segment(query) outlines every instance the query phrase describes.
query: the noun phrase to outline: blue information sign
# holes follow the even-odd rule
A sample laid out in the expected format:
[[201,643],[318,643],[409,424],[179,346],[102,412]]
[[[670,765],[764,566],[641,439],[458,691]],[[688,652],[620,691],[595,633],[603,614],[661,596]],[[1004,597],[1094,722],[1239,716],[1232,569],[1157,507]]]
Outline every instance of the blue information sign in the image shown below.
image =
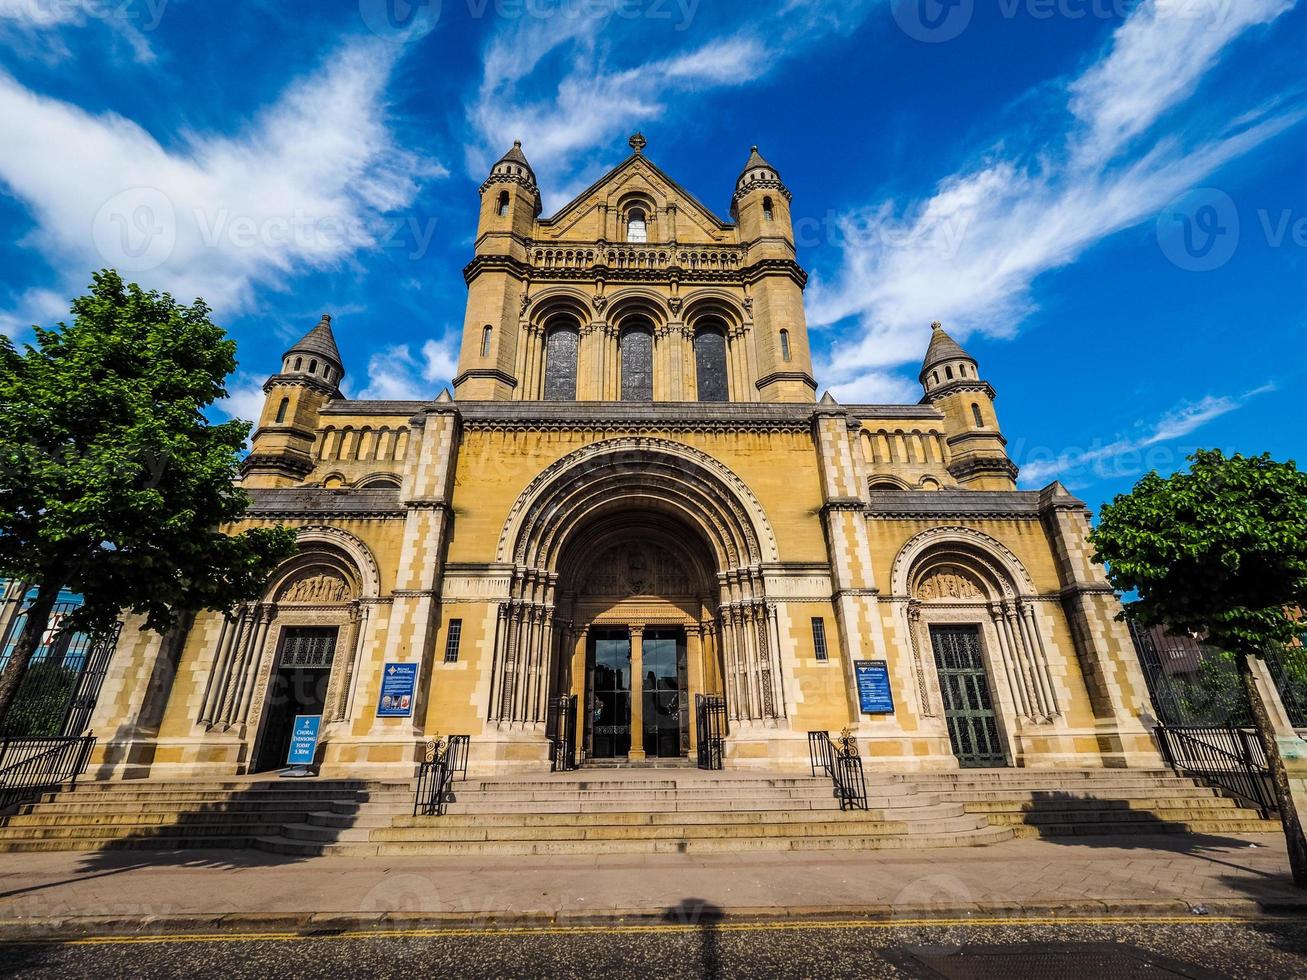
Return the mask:
[[299,715],[295,717],[287,762],[288,766],[312,766],[315,757],[321,721],[321,715]]
[[854,661],[855,671],[861,712],[871,714],[894,713],[893,699],[886,660],[875,661]]
[[417,674],[417,663],[387,663],[384,668],[376,716],[381,717],[410,717],[412,713]]

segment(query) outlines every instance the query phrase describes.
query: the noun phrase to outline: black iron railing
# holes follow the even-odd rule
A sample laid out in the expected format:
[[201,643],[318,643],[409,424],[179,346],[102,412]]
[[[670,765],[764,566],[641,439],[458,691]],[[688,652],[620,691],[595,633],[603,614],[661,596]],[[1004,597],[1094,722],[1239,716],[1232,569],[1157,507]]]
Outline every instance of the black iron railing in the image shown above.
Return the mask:
[[58,790],[66,783],[73,788],[77,777],[85,771],[96,740],[93,735],[72,737],[30,738],[0,738],[0,812],[49,792]]
[[1275,798],[1271,787],[1269,771],[1262,748],[1255,734],[1241,729],[1215,726],[1158,726],[1155,730],[1164,759],[1178,773],[1198,779],[1259,810],[1265,818],[1275,807]]
[[839,801],[842,810],[856,809],[868,810],[868,803],[864,773],[855,738],[845,732],[838,741],[832,741],[826,731],[813,731],[808,733],[812,775],[825,774],[832,780],[834,794]]
[[570,771],[577,768],[576,733],[577,697],[573,695],[563,695],[550,699],[547,716],[547,737],[551,744],[551,771]]
[[470,748],[470,736],[460,735],[429,741],[426,746],[425,757],[419,768],[413,816],[443,816],[452,796],[452,784],[455,773],[461,773],[466,778],[468,753]]
[[724,766],[724,741],[726,734],[726,707],[725,698],[721,696],[697,694],[696,699],[696,731],[698,768],[708,770],[722,770]]

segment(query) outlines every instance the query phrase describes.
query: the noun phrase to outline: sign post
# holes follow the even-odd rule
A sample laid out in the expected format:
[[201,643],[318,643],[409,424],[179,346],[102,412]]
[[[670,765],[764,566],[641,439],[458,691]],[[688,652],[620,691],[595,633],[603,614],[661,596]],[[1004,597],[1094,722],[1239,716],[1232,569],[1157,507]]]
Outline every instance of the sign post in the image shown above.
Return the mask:
[[284,777],[301,778],[312,775],[310,768],[314,763],[319,736],[322,715],[296,715],[294,723],[287,760],[287,768],[279,774]]
[[855,661],[854,665],[861,713],[868,714],[894,714],[894,706],[888,671],[887,662],[883,660]]
[[417,663],[388,663],[384,665],[376,717],[411,717],[417,677]]

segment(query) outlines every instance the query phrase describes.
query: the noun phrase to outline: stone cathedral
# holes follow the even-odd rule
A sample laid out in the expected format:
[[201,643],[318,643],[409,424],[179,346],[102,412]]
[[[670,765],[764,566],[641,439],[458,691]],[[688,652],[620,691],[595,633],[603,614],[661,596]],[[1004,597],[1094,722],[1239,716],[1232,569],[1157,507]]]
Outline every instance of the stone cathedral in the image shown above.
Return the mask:
[[807,732],[852,729],[870,770],[1158,765],[1142,720],[1148,696],[1114,593],[1090,557],[1087,507],[1056,483],[1040,491],[1020,491],[983,369],[938,323],[922,327],[921,401],[913,405],[839,404],[814,379],[787,184],[754,147],[721,218],[653,163],[638,133],[625,160],[555,214],[544,216],[535,173],[518,143],[496,163],[482,185],[457,378],[427,401],[357,401],[341,395],[346,363],[327,315],[290,349],[271,378],[241,479],[253,503],[241,528],[282,523],[299,529],[300,553],[273,576],[262,599],[161,637],[127,621],[93,719],[102,774],[228,776],[283,767],[295,715],[321,715],[318,759],[323,775],[410,776],[430,737],[470,734],[472,766],[484,772],[548,770],[550,705],[572,705],[581,764],[671,765],[696,753],[695,698],[724,699],[726,768],[807,769]]

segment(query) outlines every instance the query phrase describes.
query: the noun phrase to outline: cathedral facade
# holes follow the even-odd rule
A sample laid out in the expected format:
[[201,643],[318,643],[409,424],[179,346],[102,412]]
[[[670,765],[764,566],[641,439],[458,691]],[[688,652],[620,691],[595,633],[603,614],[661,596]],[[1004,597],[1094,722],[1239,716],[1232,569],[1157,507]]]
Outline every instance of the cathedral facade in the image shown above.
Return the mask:
[[806,769],[808,731],[851,729],[871,770],[1158,765],[1151,737],[1140,720],[1149,698],[1118,603],[1086,544],[1090,511],[1057,483],[1041,491],[1018,491],[989,386],[977,362],[938,325],[923,333],[922,399],[915,405],[845,405],[819,393],[812,369],[787,186],[755,147],[735,186],[726,221],[652,163],[638,134],[628,158],[552,217],[543,217],[536,177],[519,144],[496,163],[483,185],[455,389],[429,401],[354,401],[339,390],[347,366],[325,315],[271,375],[241,481],[253,501],[242,528],[283,524],[299,529],[299,553],[273,576],[262,599],[224,614],[207,612],[162,638],[127,621],[93,720],[104,775],[228,775],[281,768],[296,715],[322,716],[317,760],[324,775],[410,775],[428,738],[470,734],[472,766],[483,771],[548,769],[552,710],[572,711],[582,762],[628,765],[695,757],[695,702],[724,700],[727,768]]

